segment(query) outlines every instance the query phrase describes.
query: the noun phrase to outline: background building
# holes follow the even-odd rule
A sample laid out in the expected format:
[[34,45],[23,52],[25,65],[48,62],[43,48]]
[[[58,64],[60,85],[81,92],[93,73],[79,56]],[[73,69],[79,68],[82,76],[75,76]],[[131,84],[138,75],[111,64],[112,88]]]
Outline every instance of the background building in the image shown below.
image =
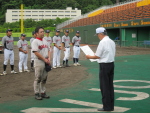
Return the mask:
[[[56,19],[57,17],[62,18],[73,18],[79,16],[81,16],[81,10],[76,9],[78,8],[72,9],[72,7],[68,7],[65,9],[24,9],[24,19],[32,19],[36,21],[39,21],[43,19]],[[20,9],[7,9],[5,22],[10,22],[10,23],[12,22],[19,21],[21,13]]]

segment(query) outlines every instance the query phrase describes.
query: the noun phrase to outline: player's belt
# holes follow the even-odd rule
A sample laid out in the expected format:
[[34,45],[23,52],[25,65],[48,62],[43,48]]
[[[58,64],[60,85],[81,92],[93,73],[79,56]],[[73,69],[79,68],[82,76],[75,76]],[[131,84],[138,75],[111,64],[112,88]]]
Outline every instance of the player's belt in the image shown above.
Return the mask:
[[74,45],[77,47],[79,47],[79,45]]
[[70,48],[70,46],[66,47],[64,48]]
[[14,49],[10,49],[6,48],[8,50],[12,51]]

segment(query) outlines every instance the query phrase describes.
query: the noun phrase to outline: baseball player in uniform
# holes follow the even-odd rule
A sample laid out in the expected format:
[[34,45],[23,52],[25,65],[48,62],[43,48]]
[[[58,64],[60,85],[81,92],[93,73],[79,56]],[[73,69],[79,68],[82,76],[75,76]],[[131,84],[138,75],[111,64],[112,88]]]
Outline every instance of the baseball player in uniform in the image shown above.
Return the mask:
[[49,36],[50,30],[46,30],[45,32],[46,36],[44,37],[45,41],[46,39],[48,43],[51,48],[52,40],[53,39]]
[[53,68],[62,67],[60,66],[60,62],[61,48],[61,37],[59,36],[60,32],[60,30],[56,30],[56,34],[53,38],[54,49],[52,50],[54,51],[53,54]]
[[35,31],[33,31],[32,34],[32,38],[30,40],[31,53],[31,71],[34,71],[34,53],[32,51],[32,47],[31,46],[33,41],[36,37]]
[[42,98],[48,98],[50,97],[46,95],[46,90],[45,86],[48,74],[48,73],[45,69],[45,63],[48,64],[50,64],[50,49],[49,45],[45,39],[44,38],[44,29],[41,27],[37,27],[35,30],[36,35],[36,39],[34,41],[33,39],[32,46],[32,50],[35,55],[34,61],[35,73],[34,87],[35,99],[40,100],[42,100]]
[[4,62],[3,66],[4,72],[3,70],[3,75],[7,75],[6,68],[7,68],[8,60],[10,60],[11,69],[11,73],[17,74],[15,73],[18,73],[14,71],[14,50],[13,52],[14,44],[14,40],[12,36],[11,37],[12,33],[12,30],[10,29],[9,28],[6,32],[7,35],[2,38],[2,43],[4,50]]
[[82,65],[78,63],[79,59],[80,51],[80,40],[81,42],[80,32],[78,31],[76,31],[76,37],[75,35],[72,39],[73,51],[74,51],[73,60],[74,66],[79,66]]
[[65,67],[65,61],[66,63],[66,67],[69,67],[68,62],[68,61],[70,54],[70,37],[68,36],[69,32],[69,30],[67,30],[66,29],[65,34],[62,38],[62,46],[64,47],[61,47],[65,49],[63,49],[64,51],[64,56],[65,54],[63,61],[63,67]]
[[19,70],[20,74],[22,71],[23,73],[22,66],[24,66],[24,71],[26,72],[30,72],[28,69],[27,65],[28,55],[28,42],[25,40],[26,36],[25,34],[21,34],[20,40],[19,40],[17,44],[19,51],[19,59],[20,57],[19,62]]

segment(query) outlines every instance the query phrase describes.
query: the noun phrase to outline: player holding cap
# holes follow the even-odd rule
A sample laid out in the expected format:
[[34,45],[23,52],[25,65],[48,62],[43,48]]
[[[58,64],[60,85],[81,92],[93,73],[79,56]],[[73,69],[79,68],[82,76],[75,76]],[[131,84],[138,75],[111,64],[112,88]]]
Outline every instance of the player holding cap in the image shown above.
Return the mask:
[[19,59],[20,57],[19,64],[19,71],[20,73],[23,72],[22,69],[22,65],[24,65],[24,71],[26,72],[30,72],[28,69],[27,65],[28,53],[28,42],[25,40],[26,36],[25,34],[21,34],[20,40],[19,40],[17,44],[19,51]]
[[56,30],[56,34],[53,38],[54,47],[54,51],[53,54],[54,52],[53,57],[53,68],[62,67],[60,66],[60,62],[61,48],[61,37],[59,36],[60,32],[60,30]]
[[31,71],[34,71],[34,53],[32,51],[32,43],[33,41],[36,37],[35,31],[33,31],[32,34],[32,38],[30,40],[31,53]]
[[48,98],[50,97],[46,95],[46,90],[45,86],[48,74],[48,73],[45,69],[45,64],[50,64],[50,49],[49,45],[45,39],[44,38],[44,28],[40,27],[35,28],[36,38],[37,39],[33,40],[32,45],[32,50],[35,55],[34,61],[35,73],[34,87],[35,99],[40,100],[42,100],[42,98]]
[[70,54],[70,37],[68,36],[69,32],[69,30],[67,30],[66,29],[65,34],[62,38],[62,48],[64,48],[64,56],[65,54],[63,61],[63,67],[65,67],[65,61],[66,63],[66,67],[69,67],[68,62],[68,61]]
[[76,31],[76,37],[75,35],[72,39],[72,45],[74,46],[73,49],[74,53],[73,60],[74,66],[78,66],[82,65],[78,63],[79,59],[80,51],[80,40],[81,42],[80,32],[78,31]]
[[5,35],[2,39],[2,43],[4,50],[4,63],[3,67],[4,71],[3,70],[3,75],[7,75],[6,68],[7,68],[8,60],[10,60],[11,69],[11,73],[17,74],[15,73],[18,73],[14,71],[14,50],[13,52],[14,44],[14,40],[12,36],[11,37],[12,33],[12,31],[13,30],[10,29],[6,30],[6,37]]

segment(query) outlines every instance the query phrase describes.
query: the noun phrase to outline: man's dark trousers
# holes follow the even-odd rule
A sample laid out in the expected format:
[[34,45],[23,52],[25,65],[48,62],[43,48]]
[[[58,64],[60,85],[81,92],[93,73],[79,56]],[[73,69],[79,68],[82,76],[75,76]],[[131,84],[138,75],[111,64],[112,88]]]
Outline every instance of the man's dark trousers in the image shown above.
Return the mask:
[[113,84],[114,72],[114,62],[110,63],[100,63],[99,66],[100,73],[99,71],[100,86],[102,97],[103,109],[107,111],[107,110],[109,111],[114,110],[114,88]]

